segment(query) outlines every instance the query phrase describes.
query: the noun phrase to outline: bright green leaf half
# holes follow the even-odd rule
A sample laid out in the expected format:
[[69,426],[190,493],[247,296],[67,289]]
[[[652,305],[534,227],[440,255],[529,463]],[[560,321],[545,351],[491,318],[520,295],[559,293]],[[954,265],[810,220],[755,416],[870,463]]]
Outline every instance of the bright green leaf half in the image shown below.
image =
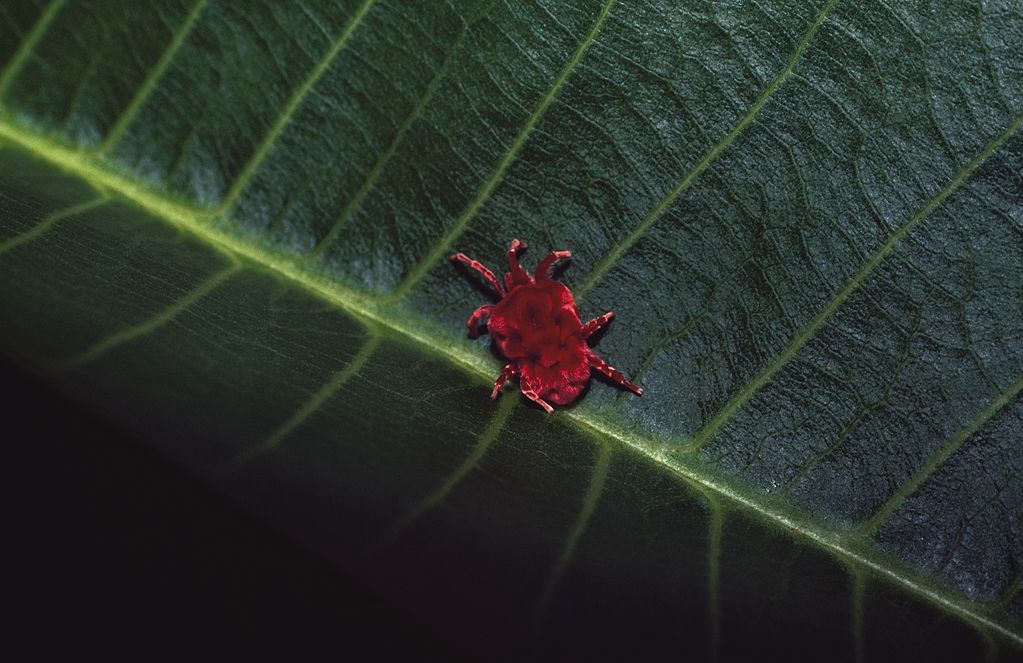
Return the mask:
[[[672,651],[693,660],[779,653],[831,659],[1020,656],[1023,631],[1023,10],[1011,3],[605,2],[179,1],[15,2],[0,7],[0,342],[3,351],[215,482],[468,648],[490,656],[601,657]],[[496,403],[487,398],[500,361],[464,337],[464,320],[487,293],[445,259],[461,249],[497,268],[512,236],[531,242],[531,260],[556,247],[575,254],[561,278],[575,290],[583,317],[618,312],[597,350],[647,390],[640,399],[596,380],[581,403],[547,417],[508,390]]]

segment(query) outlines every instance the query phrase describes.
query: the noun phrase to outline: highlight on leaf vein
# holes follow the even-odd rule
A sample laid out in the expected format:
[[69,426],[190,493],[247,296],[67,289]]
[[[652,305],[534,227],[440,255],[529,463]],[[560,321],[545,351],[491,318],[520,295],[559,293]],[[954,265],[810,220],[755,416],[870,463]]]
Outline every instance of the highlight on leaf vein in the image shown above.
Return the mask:
[[571,290],[551,277],[554,263],[571,256],[570,251],[552,251],[539,262],[534,275],[528,274],[519,263],[518,255],[528,244],[513,238],[507,255],[510,270],[501,281],[484,265],[460,252],[450,257],[453,262],[461,263],[480,274],[499,296],[498,303],[482,305],[473,312],[466,323],[471,338],[477,337],[483,319],[499,351],[508,361],[497,378],[491,397],[496,399],[504,383],[513,376],[518,376],[522,393],[550,413],[554,408],[549,404],[566,405],[576,400],[590,379],[591,370],[596,370],[614,382],[638,395],[642,395],[642,389],[628,381],[623,374],[599,357],[587,344],[587,339],[607,324],[615,315],[608,312],[582,325]]

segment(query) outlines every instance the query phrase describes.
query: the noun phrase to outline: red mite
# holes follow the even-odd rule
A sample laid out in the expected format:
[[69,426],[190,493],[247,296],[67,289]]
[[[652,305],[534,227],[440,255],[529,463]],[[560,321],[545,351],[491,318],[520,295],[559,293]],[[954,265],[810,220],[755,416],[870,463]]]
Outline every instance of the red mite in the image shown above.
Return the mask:
[[526,243],[514,238],[507,254],[510,270],[505,276],[503,285],[487,267],[461,253],[451,256],[452,261],[463,263],[480,274],[500,295],[499,303],[479,306],[466,322],[470,337],[476,338],[480,321],[488,317],[487,328],[502,355],[509,360],[497,379],[491,397],[496,399],[503,384],[512,376],[519,375],[521,392],[549,412],[554,410],[546,400],[558,405],[567,405],[577,398],[590,378],[591,369],[595,369],[620,385],[641,396],[642,389],[626,380],[623,375],[600,358],[588,347],[586,340],[611,320],[615,313],[609,312],[582,325],[570,289],[552,278],[551,269],[556,262],[571,255],[569,251],[554,251],[541,260],[533,277],[524,271],[518,260],[518,252],[527,248]]

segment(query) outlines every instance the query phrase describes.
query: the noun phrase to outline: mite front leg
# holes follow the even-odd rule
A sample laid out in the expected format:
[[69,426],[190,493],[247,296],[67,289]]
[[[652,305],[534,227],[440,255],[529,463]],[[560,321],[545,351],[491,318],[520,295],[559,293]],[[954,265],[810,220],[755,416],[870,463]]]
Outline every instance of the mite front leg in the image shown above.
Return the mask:
[[591,367],[610,378],[614,382],[632,391],[638,395],[642,395],[643,391],[641,388],[629,382],[620,371],[615,369],[591,351],[588,356],[588,362]]
[[514,363],[510,363],[505,365],[498,377],[495,383],[491,396],[492,399],[496,399],[498,396],[503,385],[517,372]]
[[471,269],[479,273],[491,286],[502,298],[505,293],[495,275],[485,266],[481,263],[475,260],[470,258],[463,253],[458,253],[450,257],[453,262],[461,262]]
[[614,316],[614,312],[608,312],[587,322],[582,328],[581,333],[583,340],[587,339],[606,325]]
[[519,251],[527,249],[527,244],[517,239],[513,239],[507,255],[512,283],[526,285],[533,283],[532,278],[524,271],[519,262],[518,257]]
[[554,264],[559,260],[568,258],[572,255],[570,251],[553,251],[540,261],[535,272],[535,278],[538,280],[549,280],[551,277],[551,270]]
[[528,398],[542,407],[548,414],[553,412],[553,407],[550,405],[539,396],[534,386],[529,381],[522,381],[520,385],[521,392]]
[[478,307],[472,314],[466,323],[469,333],[470,338],[476,338],[479,334],[478,328],[483,318],[488,317],[493,309],[493,305],[488,304]]

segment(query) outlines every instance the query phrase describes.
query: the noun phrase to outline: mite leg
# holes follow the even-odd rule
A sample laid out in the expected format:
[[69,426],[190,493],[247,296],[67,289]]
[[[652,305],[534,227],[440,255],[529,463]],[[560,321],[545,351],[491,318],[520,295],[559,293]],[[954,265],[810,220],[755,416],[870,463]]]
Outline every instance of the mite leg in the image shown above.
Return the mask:
[[643,391],[641,388],[629,382],[620,371],[615,369],[595,354],[591,352],[588,356],[588,362],[591,367],[607,376],[616,383],[632,391],[638,395],[642,395]]
[[470,258],[463,253],[458,253],[450,257],[453,262],[460,262],[477,272],[496,290],[499,295],[503,296],[505,293],[495,275],[485,266],[481,263],[475,260]]
[[559,260],[568,258],[572,255],[570,251],[553,251],[540,261],[535,272],[535,278],[538,280],[551,279],[551,270],[554,264]]
[[540,398],[533,385],[527,382],[522,382],[520,385],[520,389],[525,396],[539,405],[548,413],[553,413],[553,407],[546,402],[541,398]]
[[470,338],[476,338],[479,334],[478,327],[484,317],[488,317],[494,305],[487,304],[479,307],[472,313],[466,324],[469,331]]
[[587,322],[582,328],[581,333],[583,339],[587,339],[606,325],[614,316],[614,312],[608,312]]
[[518,257],[519,251],[527,249],[527,244],[517,239],[513,239],[507,254],[510,271],[511,279],[515,284],[529,284],[533,282],[531,277],[524,271],[519,262]]
[[514,364],[510,363],[505,365],[498,377],[495,383],[491,396],[492,399],[496,399],[498,396],[501,389],[507,380],[513,376],[517,372]]

